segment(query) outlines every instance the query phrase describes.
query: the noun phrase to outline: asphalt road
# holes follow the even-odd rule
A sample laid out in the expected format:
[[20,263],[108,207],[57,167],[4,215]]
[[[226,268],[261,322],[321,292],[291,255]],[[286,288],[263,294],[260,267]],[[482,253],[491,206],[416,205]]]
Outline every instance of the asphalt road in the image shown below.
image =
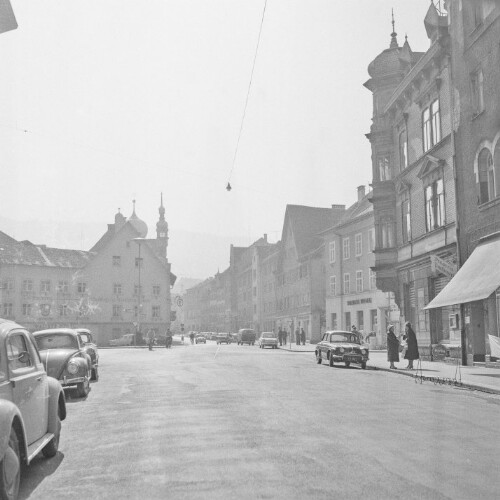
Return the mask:
[[455,499],[499,498],[500,482],[499,397],[429,384],[416,384],[412,379],[385,372],[317,365],[312,354],[230,345],[217,346],[210,342],[206,345],[131,350],[101,350],[100,377],[86,400],[69,400],[58,455],[52,459],[37,458],[23,474],[20,498],[44,499],[95,498],[123,499],[294,498]]

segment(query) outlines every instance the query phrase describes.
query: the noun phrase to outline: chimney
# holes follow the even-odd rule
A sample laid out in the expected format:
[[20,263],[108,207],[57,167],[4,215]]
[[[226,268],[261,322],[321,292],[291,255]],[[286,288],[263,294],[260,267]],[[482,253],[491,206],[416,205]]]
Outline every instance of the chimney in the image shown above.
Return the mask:
[[357,187],[358,198],[358,202],[359,202],[364,198],[365,194],[365,186],[363,185]]
[[267,236],[268,238],[267,232],[266,234],[265,232],[263,237],[265,242],[267,243]]
[[336,224],[341,218],[344,214],[346,209],[346,206],[342,204],[333,204],[331,205],[332,211],[332,215],[333,223]]

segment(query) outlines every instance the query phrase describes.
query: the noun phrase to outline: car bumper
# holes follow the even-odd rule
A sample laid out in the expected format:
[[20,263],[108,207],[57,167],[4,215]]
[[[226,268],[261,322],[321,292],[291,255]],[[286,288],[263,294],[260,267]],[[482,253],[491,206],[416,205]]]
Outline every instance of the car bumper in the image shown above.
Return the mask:
[[333,360],[336,362],[348,362],[361,364],[362,363],[368,361],[369,357],[365,355],[366,356],[354,354],[345,354],[343,355],[333,355]]
[[275,347],[279,344],[276,342],[271,343],[267,342],[262,342],[261,346],[262,345],[264,347]]
[[78,384],[86,381],[86,377],[63,377],[63,378],[59,380],[64,389],[65,388],[70,386],[74,386]]

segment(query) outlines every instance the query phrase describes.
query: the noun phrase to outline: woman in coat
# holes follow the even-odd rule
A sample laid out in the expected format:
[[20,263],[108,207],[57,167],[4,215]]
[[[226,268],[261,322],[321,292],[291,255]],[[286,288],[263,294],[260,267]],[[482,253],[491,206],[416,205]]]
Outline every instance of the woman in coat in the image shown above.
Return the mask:
[[405,327],[405,335],[404,337],[407,343],[407,349],[404,358],[408,360],[408,364],[406,368],[409,369],[413,369],[413,360],[419,359],[418,343],[417,342],[416,335],[412,327],[410,322],[406,322]]
[[394,326],[389,324],[387,335],[387,356],[390,363],[390,369],[397,369],[394,364],[394,362],[399,362],[399,349],[400,345],[399,341],[394,332]]

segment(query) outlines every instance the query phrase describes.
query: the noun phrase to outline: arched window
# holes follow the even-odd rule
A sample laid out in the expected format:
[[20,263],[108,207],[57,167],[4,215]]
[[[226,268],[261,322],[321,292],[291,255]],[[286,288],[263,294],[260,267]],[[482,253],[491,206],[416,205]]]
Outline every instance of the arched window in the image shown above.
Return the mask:
[[477,178],[478,186],[478,200],[479,204],[485,203],[495,198],[495,181],[493,161],[491,153],[488,148],[483,148],[480,152],[478,158],[478,174]]

